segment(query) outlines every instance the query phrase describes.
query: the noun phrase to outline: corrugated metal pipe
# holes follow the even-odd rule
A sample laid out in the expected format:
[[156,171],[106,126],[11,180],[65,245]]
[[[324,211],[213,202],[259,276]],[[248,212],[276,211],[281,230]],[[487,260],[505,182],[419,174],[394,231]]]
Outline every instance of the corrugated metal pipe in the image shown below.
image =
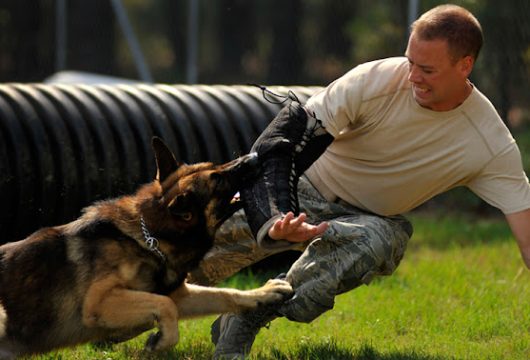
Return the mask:
[[[21,239],[39,227],[65,223],[78,217],[82,208],[94,201],[133,192],[139,184],[151,181],[155,174],[155,165],[150,143],[151,137],[155,135],[164,139],[179,160],[190,163],[204,161],[225,162],[247,152],[256,138],[277,113],[282,105],[267,101],[259,88],[253,86],[197,85],[75,85],[45,84],[2,84],[0,90],[0,243]],[[272,92],[285,95],[291,89],[303,103],[318,87],[269,87]]]

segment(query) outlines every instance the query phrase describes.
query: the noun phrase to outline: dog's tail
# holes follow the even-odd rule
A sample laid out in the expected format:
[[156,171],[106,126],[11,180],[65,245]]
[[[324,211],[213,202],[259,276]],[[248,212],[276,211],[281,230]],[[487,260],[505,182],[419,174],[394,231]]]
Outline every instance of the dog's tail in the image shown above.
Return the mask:
[[7,314],[4,308],[0,302],[0,339],[1,339],[5,336],[7,324]]

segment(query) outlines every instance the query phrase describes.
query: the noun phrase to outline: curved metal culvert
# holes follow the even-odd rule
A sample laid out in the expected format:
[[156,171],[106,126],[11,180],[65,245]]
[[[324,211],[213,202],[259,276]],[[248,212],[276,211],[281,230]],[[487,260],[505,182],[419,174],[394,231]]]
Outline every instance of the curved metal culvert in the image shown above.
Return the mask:
[[[132,192],[139,185],[152,180],[156,172],[150,142],[153,135],[163,138],[181,162],[191,163],[203,161],[225,162],[249,151],[251,145],[283,105],[266,102],[260,89],[253,86],[231,85],[172,85],[154,84],[88,85],[54,84],[1,84],[0,89],[0,224],[1,243],[22,238],[40,227],[64,223],[79,216],[81,208],[96,200],[117,196]],[[269,87],[273,92],[285,95],[290,88],[303,102],[320,87]]]

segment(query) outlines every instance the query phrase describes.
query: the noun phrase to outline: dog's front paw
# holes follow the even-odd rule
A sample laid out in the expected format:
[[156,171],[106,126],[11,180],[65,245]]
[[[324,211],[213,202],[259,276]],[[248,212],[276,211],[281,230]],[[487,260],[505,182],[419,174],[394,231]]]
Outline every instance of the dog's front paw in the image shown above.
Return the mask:
[[283,302],[290,298],[294,293],[290,284],[284,280],[274,279],[268,281],[266,284],[259,288],[251,290],[237,291],[237,296],[231,300],[235,300],[236,308],[235,312],[250,310],[262,305],[278,304]]
[[278,279],[272,279],[267,281],[265,285],[258,289],[261,292],[263,292],[263,297],[259,303],[272,303],[280,301],[284,301],[293,296],[294,292],[291,286],[287,281]]
[[165,350],[175,345],[178,341],[178,333],[176,333],[176,336],[166,336],[162,331],[158,331],[158,332],[150,334],[146,342],[145,347],[146,350],[151,352],[156,351]]
[[159,342],[162,337],[162,333],[161,332],[158,332],[150,334],[147,340],[145,345],[145,349],[149,351],[155,351]]

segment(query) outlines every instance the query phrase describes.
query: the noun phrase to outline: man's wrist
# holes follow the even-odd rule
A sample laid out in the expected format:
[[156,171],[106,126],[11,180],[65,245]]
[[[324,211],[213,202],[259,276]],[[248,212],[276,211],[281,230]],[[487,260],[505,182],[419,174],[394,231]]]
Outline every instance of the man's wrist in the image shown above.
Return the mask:
[[256,237],[256,239],[258,243],[262,243],[264,239],[266,239],[274,241],[281,241],[276,239],[272,239],[269,235],[269,231],[276,221],[280,220],[283,216],[282,214],[277,214],[265,222],[258,231]]

